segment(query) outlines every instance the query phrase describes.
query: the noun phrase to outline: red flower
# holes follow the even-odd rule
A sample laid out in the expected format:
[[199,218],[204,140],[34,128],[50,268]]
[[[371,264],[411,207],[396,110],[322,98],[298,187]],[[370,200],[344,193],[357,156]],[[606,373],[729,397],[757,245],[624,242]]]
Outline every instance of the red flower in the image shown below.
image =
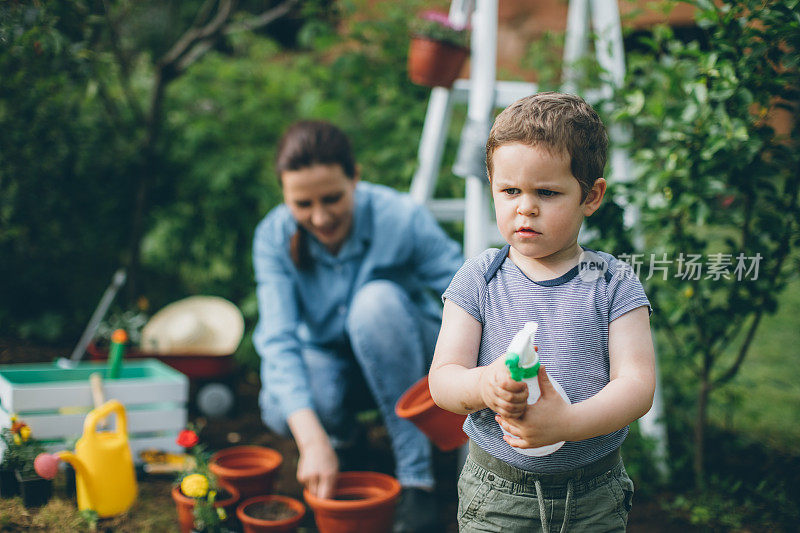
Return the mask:
[[180,431],[176,441],[178,445],[184,448],[190,448],[196,445],[199,441],[199,437],[194,431],[190,430],[184,430]]

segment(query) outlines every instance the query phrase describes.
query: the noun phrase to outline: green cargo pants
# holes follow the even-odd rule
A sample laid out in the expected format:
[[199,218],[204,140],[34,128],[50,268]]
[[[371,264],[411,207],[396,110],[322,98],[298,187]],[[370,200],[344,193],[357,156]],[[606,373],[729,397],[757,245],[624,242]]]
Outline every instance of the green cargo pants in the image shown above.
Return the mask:
[[585,467],[561,474],[536,474],[518,469],[493,457],[470,441],[470,452],[458,481],[458,523],[460,533],[483,532],[520,532],[543,531],[548,533],[562,531],[588,532],[625,531],[634,488],[617,451]]

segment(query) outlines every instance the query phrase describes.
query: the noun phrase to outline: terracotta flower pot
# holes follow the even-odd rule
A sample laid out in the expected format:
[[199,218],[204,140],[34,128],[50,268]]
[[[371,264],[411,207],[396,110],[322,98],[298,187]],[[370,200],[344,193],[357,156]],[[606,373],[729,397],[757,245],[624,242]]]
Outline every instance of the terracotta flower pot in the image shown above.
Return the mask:
[[415,36],[411,40],[408,59],[408,70],[411,81],[417,84],[430,87],[440,86],[450,88],[460,72],[469,53],[468,49],[450,44]]
[[219,479],[237,488],[243,501],[253,496],[270,494],[277,470],[282,462],[282,454],[272,449],[259,446],[236,446],[219,451],[212,456],[209,462],[209,467],[212,473]]
[[[306,510],[302,503],[292,498],[276,495],[263,495],[250,498],[238,505],[236,513],[238,518],[242,525],[244,533],[279,533],[295,531]],[[256,513],[262,505],[282,504],[291,512],[295,514],[284,518],[259,517]]]
[[[196,499],[184,495],[181,491],[179,485],[175,485],[172,489],[171,494],[176,506],[180,527],[181,533],[190,533],[193,529],[194,517],[193,512]],[[219,481],[220,488],[225,490],[229,495],[227,498],[221,499],[214,502],[214,507],[223,507],[229,517],[234,516],[236,503],[240,500],[239,490],[221,481]]]
[[391,530],[394,516],[394,508],[401,489],[399,482],[394,478],[385,474],[374,472],[341,472],[337,478],[334,496],[330,499],[324,499],[314,496],[306,489],[303,493],[305,500],[314,512],[316,523],[320,533],[384,533]]
[[400,417],[409,419],[442,451],[452,450],[464,444],[468,439],[462,428],[467,415],[460,415],[444,410],[436,405],[431,396],[427,376],[424,376],[403,394],[395,406],[395,412]]

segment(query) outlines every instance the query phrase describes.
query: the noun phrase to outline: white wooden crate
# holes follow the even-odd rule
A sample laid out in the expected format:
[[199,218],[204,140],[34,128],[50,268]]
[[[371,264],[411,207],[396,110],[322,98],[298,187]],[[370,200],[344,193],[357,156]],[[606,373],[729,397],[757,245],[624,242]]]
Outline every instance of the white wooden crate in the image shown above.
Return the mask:
[[[96,371],[106,376],[107,362],[84,362],[71,369],[64,369],[52,364],[0,365],[0,427],[9,427],[12,412],[30,426],[34,437],[43,441],[50,451],[66,449],[82,434],[85,415],[94,407],[88,377]],[[139,451],[150,448],[178,452],[182,451],[175,441],[179,431],[185,427],[187,419],[188,377],[155,359],[138,359],[124,362],[119,379],[103,379],[103,391],[106,399],[117,399],[125,406],[130,444],[134,460],[138,462]]]

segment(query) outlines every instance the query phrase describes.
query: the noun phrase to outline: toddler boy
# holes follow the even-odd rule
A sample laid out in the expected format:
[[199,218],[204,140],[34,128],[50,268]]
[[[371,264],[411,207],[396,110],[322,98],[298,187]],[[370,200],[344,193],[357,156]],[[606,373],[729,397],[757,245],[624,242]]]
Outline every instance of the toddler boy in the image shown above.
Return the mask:
[[[561,531],[624,531],[634,489],[618,453],[630,423],[649,411],[655,388],[654,355],[649,325],[649,300],[629,266],[606,253],[584,249],[576,242],[583,219],[598,210],[607,187],[603,175],[608,144],[605,128],[593,108],[576,95],[541,93],[517,101],[497,116],[486,145],[487,169],[500,233],[508,244],[500,250],[490,249],[464,263],[444,294],[443,320],[429,377],[432,397],[444,409],[469,415],[463,428],[470,438],[469,455],[459,480],[459,531],[526,531],[561,523]],[[527,405],[527,385],[512,380],[503,356],[513,336],[530,320],[539,323],[536,342],[542,366],[537,374],[542,395],[534,405]],[[518,453],[514,448],[534,448],[567,440],[558,451],[540,458]],[[570,399],[569,404],[556,392],[550,379],[558,381]]]

